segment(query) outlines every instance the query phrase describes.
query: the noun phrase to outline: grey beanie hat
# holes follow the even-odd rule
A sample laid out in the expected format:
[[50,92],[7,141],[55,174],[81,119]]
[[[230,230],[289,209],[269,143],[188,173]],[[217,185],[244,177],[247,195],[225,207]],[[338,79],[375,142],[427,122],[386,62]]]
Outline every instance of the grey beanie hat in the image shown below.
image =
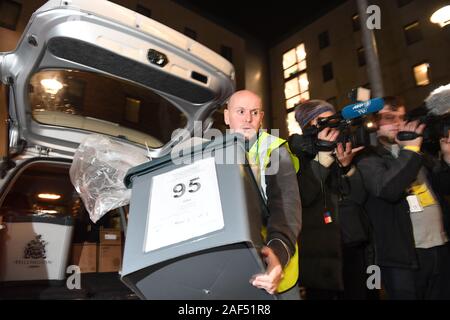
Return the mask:
[[319,115],[325,112],[329,111],[335,113],[335,108],[329,103],[323,100],[308,100],[296,106],[295,111],[295,119],[303,130],[311,121]]

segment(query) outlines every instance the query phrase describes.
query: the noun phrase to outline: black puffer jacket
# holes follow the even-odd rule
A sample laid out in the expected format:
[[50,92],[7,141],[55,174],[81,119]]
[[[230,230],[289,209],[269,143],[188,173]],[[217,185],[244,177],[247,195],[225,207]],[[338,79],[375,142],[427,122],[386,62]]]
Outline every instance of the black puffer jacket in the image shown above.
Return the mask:
[[[342,255],[343,239],[355,242],[368,240],[368,222],[355,221],[355,217],[359,219],[364,218],[363,205],[365,195],[361,177],[357,172],[350,177],[345,177],[341,169],[335,162],[329,167],[325,167],[315,160],[315,154],[309,150],[307,141],[302,140],[299,136],[293,135],[289,141],[291,150],[296,154],[300,162],[300,169],[297,176],[300,192],[302,207],[303,228],[299,238],[299,255],[300,270],[299,285],[317,289],[340,291],[344,289]],[[324,217],[325,207],[331,212],[332,223],[325,223]],[[355,235],[355,224],[358,231]]]

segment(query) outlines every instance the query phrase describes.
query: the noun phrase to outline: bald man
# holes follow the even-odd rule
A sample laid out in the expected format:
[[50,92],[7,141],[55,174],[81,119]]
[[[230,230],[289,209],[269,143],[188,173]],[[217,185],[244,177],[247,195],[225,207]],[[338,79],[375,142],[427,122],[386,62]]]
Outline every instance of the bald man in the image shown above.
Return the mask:
[[[297,287],[298,271],[298,259],[296,242],[301,228],[301,207],[300,198],[296,176],[296,165],[298,168],[298,160],[290,151],[285,140],[279,138],[260,131],[264,114],[260,97],[251,91],[244,90],[234,93],[230,98],[227,107],[224,111],[224,121],[230,128],[231,132],[243,134],[248,143],[248,153],[249,161],[257,166],[255,177],[259,185],[262,196],[268,206],[269,216],[264,226],[265,244],[261,251],[267,266],[266,272],[255,276],[251,281],[253,286],[264,289],[271,294],[279,294],[280,299],[300,299],[299,292]],[[276,171],[267,169],[272,166]]]

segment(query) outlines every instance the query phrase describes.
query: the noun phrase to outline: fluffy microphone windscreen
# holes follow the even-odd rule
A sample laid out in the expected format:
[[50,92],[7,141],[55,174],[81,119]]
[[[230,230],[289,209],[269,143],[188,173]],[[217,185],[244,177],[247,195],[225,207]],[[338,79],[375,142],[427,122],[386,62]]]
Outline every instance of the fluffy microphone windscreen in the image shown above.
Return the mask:
[[425,104],[430,113],[438,116],[443,115],[450,112],[450,84],[447,84],[436,89],[432,92],[430,94],[425,100]]

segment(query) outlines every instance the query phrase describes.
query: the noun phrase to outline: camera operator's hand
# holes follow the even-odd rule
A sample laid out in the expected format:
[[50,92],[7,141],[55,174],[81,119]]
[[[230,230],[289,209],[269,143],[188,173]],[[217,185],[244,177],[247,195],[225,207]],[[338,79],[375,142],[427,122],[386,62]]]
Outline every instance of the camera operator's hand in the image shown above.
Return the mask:
[[[426,125],[424,124],[419,124],[419,121],[411,121],[413,122],[408,122],[401,125],[399,131],[405,131],[414,132],[418,134],[422,135]],[[420,148],[422,146],[423,138],[422,136],[421,136],[413,140],[400,141],[396,137],[396,141],[398,145],[403,146],[409,146],[416,147]]]
[[449,129],[447,137],[441,138],[440,141],[440,146],[442,154],[442,156],[445,162],[450,165],[450,131]]
[[332,155],[332,151],[335,147],[335,142],[338,137],[340,132],[337,129],[333,128],[326,127],[326,128],[319,132],[317,136],[318,140],[325,141],[328,143],[329,150],[325,151],[319,151],[316,156],[315,160],[317,161],[323,166],[327,168],[331,166],[335,159]]
[[337,145],[336,152],[336,156],[339,162],[342,167],[348,167],[351,163],[356,153],[364,149],[364,146],[359,147],[352,149],[352,147],[351,142],[346,142],[345,151],[342,143],[338,143]]
[[336,141],[337,137],[338,137],[340,132],[337,129],[333,128],[329,128],[327,127],[318,133],[318,139],[321,140],[332,142]]

